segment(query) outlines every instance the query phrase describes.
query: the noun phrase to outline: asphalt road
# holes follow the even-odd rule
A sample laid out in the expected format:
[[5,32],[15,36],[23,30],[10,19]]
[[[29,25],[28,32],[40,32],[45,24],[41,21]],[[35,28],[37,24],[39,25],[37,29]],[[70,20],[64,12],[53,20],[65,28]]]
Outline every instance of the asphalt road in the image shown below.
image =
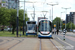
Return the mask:
[[[0,37],[0,50],[39,50],[40,47],[40,39],[36,37],[36,38],[30,38],[28,37],[28,38],[19,38],[19,37],[18,38],[16,37],[15,39],[14,37]],[[60,44],[53,39],[51,39],[52,40],[52,42],[49,39],[41,39],[42,42],[41,42],[42,50],[57,50],[56,46],[58,45],[61,46],[61,44]],[[54,43],[53,45],[52,42]],[[63,50],[62,48],[61,50]],[[55,44],[55,45],[54,44]]]
[[63,40],[63,35],[60,34],[58,35],[53,34],[54,39],[60,43],[61,45],[62,43],[63,48],[67,50],[75,50],[75,40],[74,42],[75,38],[75,37],[67,36],[65,36],[65,40]]
[[71,34],[66,34],[67,36],[71,36],[75,37],[75,35]]
[[1,42],[4,40],[0,39],[0,43]]

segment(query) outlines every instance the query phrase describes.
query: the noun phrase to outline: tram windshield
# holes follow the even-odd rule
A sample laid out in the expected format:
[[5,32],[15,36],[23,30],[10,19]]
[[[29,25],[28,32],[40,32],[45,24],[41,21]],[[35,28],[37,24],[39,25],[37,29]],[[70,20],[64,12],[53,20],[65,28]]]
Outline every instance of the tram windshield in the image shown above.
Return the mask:
[[36,23],[31,22],[27,24],[27,29],[30,30],[35,30],[35,25]]
[[41,23],[40,27],[41,25],[40,29],[41,27],[41,31],[50,31],[51,30],[50,21],[44,20],[43,20],[42,19]]

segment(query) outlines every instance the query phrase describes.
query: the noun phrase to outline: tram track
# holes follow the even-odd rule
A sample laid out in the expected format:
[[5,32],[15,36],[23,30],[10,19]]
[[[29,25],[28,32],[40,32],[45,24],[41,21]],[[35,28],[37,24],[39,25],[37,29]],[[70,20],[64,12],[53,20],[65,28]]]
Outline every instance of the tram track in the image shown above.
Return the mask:
[[13,38],[11,39],[5,38],[7,39],[2,39],[5,40],[2,44],[2,41],[0,45],[0,50],[9,50],[14,47],[18,44],[22,42],[24,39]]
[[49,39],[53,45],[58,49],[56,50],[61,50],[51,41],[53,40]]
[[40,41],[39,50],[43,50],[42,49],[41,46],[42,48],[41,38]]
[[18,41],[19,41],[19,42],[7,49],[9,50],[17,45],[23,41],[24,39],[20,40],[16,40]]
[[2,39],[6,41],[0,44],[1,45],[2,45],[10,42],[14,40],[15,39],[8,40],[10,39]]
[[[40,37],[39,49],[40,50],[60,50],[51,39],[41,39]],[[47,42],[49,43],[46,43]]]

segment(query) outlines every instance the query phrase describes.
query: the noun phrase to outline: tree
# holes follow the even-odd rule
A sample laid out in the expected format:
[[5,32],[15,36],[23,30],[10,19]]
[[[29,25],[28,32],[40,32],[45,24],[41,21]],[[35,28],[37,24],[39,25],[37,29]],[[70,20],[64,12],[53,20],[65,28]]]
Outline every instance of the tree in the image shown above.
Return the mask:
[[[61,19],[58,17],[56,17],[53,21],[53,25],[56,24],[56,28],[59,29],[60,27],[60,21],[62,23]],[[61,25],[62,25],[62,24],[61,23]]]
[[[24,10],[19,10],[19,26],[23,26],[23,20],[24,14]],[[25,24],[27,20],[28,22],[29,17],[28,19],[27,13],[25,13]]]
[[[0,25],[12,25],[13,30],[12,28],[12,33],[13,35],[16,27],[17,14],[17,10],[15,9],[9,9],[2,7],[0,9]],[[19,10],[19,26],[22,26],[23,24],[23,18],[24,10]],[[25,24],[28,19],[27,13],[25,13]]]
[[12,24],[13,29],[12,30],[12,34],[14,34],[14,31],[16,27],[16,19],[17,13],[16,9],[10,9],[11,14],[10,12],[11,16],[10,17],[10,21],[9,19],[11,26]]
[[[14,34],[14,31],[16,27],[16,19],[17,21],[16,17],[17,19],[16,15],[17,17],[17,13],[16,9],[10,9],[11,11],[11,15],[10,22],[13,28],[12,30],[12,34]],[[23,16],[24,10],[19,10],[19,26],[23,26]],[[24,21],[27,21],[28,19],[26,12],[25,15],[26,19],[25,17],[26,20]],[[25,22],[25,23],[26,23],[26,22]]]
[[75,25],[71,22],[70,22],[66,24],[67,29],[75,29]]
[[0,9],[0,25],[3,25],[3,28],[1,29],[4,29],[4,26],[9,24],[9,22],[8,22],[10,17],[10,13],[9,9],[2,7]]
[[9,21],[10,15],[10,11],[6,8],[2,8],[4,7],[0,8],[0,24],[3,25],[7,25],[8,23],[7,22]]

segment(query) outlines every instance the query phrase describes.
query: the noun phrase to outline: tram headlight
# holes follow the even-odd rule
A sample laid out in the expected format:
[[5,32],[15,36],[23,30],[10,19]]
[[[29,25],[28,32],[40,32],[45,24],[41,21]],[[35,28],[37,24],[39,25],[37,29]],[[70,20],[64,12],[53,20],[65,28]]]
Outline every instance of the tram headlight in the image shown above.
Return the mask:
[[41,33],[43,33],[42,31]]
[[49,33],[48,31],[47,33]]

